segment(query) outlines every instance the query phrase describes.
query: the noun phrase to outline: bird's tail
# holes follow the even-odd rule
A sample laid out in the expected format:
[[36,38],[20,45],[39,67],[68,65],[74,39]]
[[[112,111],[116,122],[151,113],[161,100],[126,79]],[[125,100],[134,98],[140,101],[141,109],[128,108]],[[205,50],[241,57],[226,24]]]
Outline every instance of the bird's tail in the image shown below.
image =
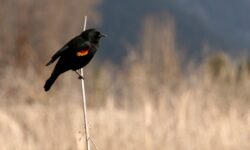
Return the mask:
[[44,90],[47,91],[49,91],[51,87],[59,75],[60,74],[57,74],[53,72],[51,76],[46,82],[44,86]]

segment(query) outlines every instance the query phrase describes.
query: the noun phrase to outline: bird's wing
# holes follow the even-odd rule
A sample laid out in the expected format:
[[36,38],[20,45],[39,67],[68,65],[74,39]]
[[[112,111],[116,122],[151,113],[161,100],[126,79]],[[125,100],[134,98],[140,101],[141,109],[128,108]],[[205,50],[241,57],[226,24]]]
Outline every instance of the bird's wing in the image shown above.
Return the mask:
[[80,38],[80,36],[77,36],[71,40],[60,49],[51,57],[51,60],[45,65],[47,66],[51,64],[56,60],[64,53],[67,51],[69,51],[71,46],[69,45],[74,45]]
[[56,59],[60,57],[63,52],[67,51],[69,47],[67,43],[66,45],[59,50],[53,55],[51,59],[46,65],[47,66],[53,63]]
[[47,66],[51,64],[66,52],[72,51],[69,53],[75,53],[78,57],[87,55],[89,52],[90,46],[90,42],[87,41],[83,42],[83,38],[82,40],[79,36],[77,37],[76,37],[70,41],[63,47],[54,54],[51,59],[46,65]]
[[80,57],[88,55],[90,51],[90,43],[88,42],[84,42],[83,44],[79,45],[79,48],[78,46],[75,53],[77,57]]

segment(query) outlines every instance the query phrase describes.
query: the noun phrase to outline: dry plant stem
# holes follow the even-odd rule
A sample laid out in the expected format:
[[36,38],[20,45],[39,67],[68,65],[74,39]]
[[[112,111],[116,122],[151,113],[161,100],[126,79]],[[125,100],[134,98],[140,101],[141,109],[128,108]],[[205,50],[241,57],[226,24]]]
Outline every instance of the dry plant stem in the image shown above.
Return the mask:
[[[81,81],[82,89],[82,93],[83,107],[84,121],[84,125],[86,136],[86,144],[87,150],[91,150],[90,145],[90,137],[88,129],[88,124],[87,113],[86,98],[85,93],[85,89],[84,78],[82,78]],[[87,16],[85,16],[84,27],[83,31],[85,31],[86,30]],[[84,72],[82,67],[80,70],[80,72],[82,77],[84,77]]]
[[93,140],[90,138],[90,140],[94,146],[96,150],[100,150],[99,149]]

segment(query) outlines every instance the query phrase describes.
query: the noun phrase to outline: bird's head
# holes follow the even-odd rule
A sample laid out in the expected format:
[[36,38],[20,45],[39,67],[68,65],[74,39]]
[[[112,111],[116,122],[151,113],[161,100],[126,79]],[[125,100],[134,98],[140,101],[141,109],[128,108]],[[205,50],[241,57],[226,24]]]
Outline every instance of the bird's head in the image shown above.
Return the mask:
[[107,35],[103,34],[97,30],[95,29],[87,29],[87,30],[82,32],[81,35],[82,36],[85,38],[86,38],[91,41],[94,42],[99,42],[99,40],[103,37],[107,37],[105,36]]

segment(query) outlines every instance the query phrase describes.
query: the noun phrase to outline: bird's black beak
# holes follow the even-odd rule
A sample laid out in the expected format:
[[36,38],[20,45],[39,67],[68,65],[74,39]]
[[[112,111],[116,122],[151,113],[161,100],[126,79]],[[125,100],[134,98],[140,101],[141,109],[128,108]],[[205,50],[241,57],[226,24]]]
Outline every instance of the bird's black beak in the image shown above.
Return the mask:
[[99,36],[101,37],[99,38],[106,37],[108,36],[105,34],[100,34]]

